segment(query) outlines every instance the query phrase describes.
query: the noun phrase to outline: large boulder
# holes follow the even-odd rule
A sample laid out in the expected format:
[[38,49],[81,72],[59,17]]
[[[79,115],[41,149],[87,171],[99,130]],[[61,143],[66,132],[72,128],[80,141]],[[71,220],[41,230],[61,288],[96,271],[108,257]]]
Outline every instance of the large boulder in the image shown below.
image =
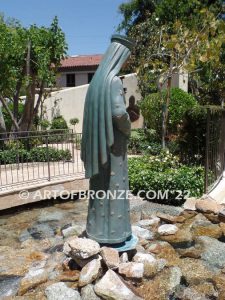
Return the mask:
[[192,198],[188,198],[183,205],[183,208],[186,210],[195,211],[196,209],[196,205],[197,199],[193,197]]
[[81,298],[79,292],[71,288],[68,288],[65,283],[61,282],[57,283],[55,283],[47,287],[45,291],[45,294],[48,300],[70,300],[68,299],[75,300],[81,300]]
[[119,266],[119,273],[127,278],[134,279],[141,279],[144,275],[144,265],[143,263],[135,262],[128,262],[126,263],[121,263]]
[[222,268],[225,266],[225,245],[224,243],[217,240],[217,239],[206,236],[201,236],[196,239],[196,245],[202,250],[201,259],[207,262],[211,267]]
[[147,228],[153,226],[157,226],[159,224],[160,220],[160,218],[156,217],[154,217],[150,219],[145,219],[141,220],[138,222],[138,226],[145,228]]
[[100,298],[95,294],[94,287],[92,284],[89,284],[87,285],[81,289],[81,296],[82,300],[100,300]]
[[68,249],[70,248],[69,252],[68,250],[70,256],[73,258],[83,259],[87,259],[99,253],[100,251],[100,245],[95,241],[90,239],[82,238],[73,238],[75,239],[70,239],[68,242]]
[[172,216],[168,214],[160,213],[161,212],[157,213],[157,217],[161,219],[163,221],[167,223],[173,223],[171,224],[178,223],[183,223],[185,220],[186,219],[182,216]]
[[217,214],[222,208],[222,206],[220,205],[215,201],[211,199],[207,199],[201,200],[201,199],[196,201],[196,205],[195,205],[197,210],[204,213],[209,213],[211,212]]
[[82,234],[85,229],[85,228],[86,227],[82,226],[76,224],[71,226],[70,226],[62,230],[63,237],[66,238],[73,236],[78,236]]
[[178,231],[178,227],[176,225],[170,224],[163,224],[165,225],[161,225],[158,229],[158,233],[161,235],[172,235],[176,233]]
[[143,263],[144,267],[144,276],[147,277],[152,277],[156,275],[159,270],[164,267],[161,263],[162,263],[162,260],[156,260],[154,256],[152,254],[146,253],[142,253],[138,252],[133,258],[133,261],[141,263]]
[[100,253],[101,257],[102,255],[103,260],[109,269],[110,268],[114,269],[118,268],[120,261],[119,254],[117,250],[112,248],[106,247],[102,247]]
[[99,259],[94,259],[84,266],[80,273],[79,282],[79,286],[82,287],[90,283],[91,283],[99,277],[101,270],[101,264]]
[[152,232],[150,230],[143,228],[139,226],[132,226],[132,230],[133,234],[137,236],[139,238],[149,240],[153,240],[154,236]]
[[95,285],[94,289],[97,295],[98,295],[104,299],[109,300],[128,300],[126,299],[133,300],[141,300],[141,298],[134,294],[125,284],[113,270],[108,270],[106,273],[99,282]]

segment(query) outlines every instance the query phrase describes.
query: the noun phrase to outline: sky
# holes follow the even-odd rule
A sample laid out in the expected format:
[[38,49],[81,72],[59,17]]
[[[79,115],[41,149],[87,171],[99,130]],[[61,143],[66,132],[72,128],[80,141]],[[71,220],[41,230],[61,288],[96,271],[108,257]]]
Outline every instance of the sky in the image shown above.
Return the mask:
[[69,48],[67,53],[70,55],[93,54],[103,54],[109,44],[111,35],[116,32],[116,29],[121,19],[118,9],[119,5],[128,0],[0,0],[0,12],[4,13],[5,17],[12,17],[17,19],[21,22],[23,26],[28,26],[35,23],[40,26],[49,26],[54,16],[58,16],[60,26],[64,31]]

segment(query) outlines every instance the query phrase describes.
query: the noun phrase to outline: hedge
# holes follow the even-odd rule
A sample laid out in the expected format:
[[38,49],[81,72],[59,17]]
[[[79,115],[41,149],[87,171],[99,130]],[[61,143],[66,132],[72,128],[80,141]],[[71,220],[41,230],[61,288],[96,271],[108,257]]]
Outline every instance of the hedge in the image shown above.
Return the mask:
[[[129,158],[128,162],[129,170],[129,174],[130,190],[135,194],[141,191],[141,196],[146,198],[150,195],[149,200],[165,204],[180,205],[184,202],[186,197],[197,197],[203,195],[204,183],[204,168],[200,166],[186,166],[180,163],[179,162],[178,158],[169,153],[162,153],[156,156],[146,156],[135,158]],[[160,196],[164,193],[166,193],[166,197]],[[152,191],[148,194],[146,193]]]
[[53,161],[66,161],[71,159],[71,153],[68,149],[66,150],[60,150],[53,148],[49,147],[47,150],[47,147],[38,147],[32,149],[28,151],[24,149],[12,149],[8,150],[0,151],[0,164],[11,164],[21,162],[47,162],[48,160]]

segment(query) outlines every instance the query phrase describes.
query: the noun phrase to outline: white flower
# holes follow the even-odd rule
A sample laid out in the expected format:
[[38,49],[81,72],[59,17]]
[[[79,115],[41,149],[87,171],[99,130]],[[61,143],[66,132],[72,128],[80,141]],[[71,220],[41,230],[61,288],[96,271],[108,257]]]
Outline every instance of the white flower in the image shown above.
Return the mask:
[[159,18],[158,17],[154,20],[159,21]]

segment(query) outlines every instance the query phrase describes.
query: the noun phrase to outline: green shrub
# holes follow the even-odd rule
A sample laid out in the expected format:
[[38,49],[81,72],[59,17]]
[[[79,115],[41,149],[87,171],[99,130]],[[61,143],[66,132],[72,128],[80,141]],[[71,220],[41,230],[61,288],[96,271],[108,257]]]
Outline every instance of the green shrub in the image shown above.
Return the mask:
[[[169,116],[168,129],[170,134],[177,133],[177,129],[179,125],[183,123],[186,111],[198,105],[197,101],[192,94],[190,94],[178,88],[172,88],[171,91],[170,101],[169,108]],[[148,127],[152,129],[156,130],[158,136],[161,137],[162,127],[162,109],[165,102],[166,104],[166,92],[165,90],[160,93],[149,94],[144,100],[140,102],[140,107]]]
[[69,150],[68,149],[64,150],[60,150],[55,148],[49,147],[48,146],[48,151],[46,147],[41,147],[39,148],[33,148],[29,153],[31,160],[34,161],[44,162],[48,161],[48,156],[50,161],[63,161],[70,160],[71,158],[71,154]]
[[171,95],[169,109],[169,123],[170,133],[176,133],[177,131],[177,126],[183,123],[185,116],[187,111],[196,107],[198,107],[198,105],[197,101],[193,95],[182,90],[178,88],[172,88],[171,91]]
[[38,147],[32,149],[28,151],[24,149],[19,149],[13,148],[9,150],[5,150],[0,152],[0,163],[3,164],[11,164],[21,162],[47,162],[49,157],[49,161],[66,161],[71,159],[71,153],[68,149],[64,150],[60,150],[50,147],[48,149],[45,147]]
[[79,119],[77,118],[74,118],[70,119],[70,124],[74,126],[78,124],[79,123]]
[[141,154],[145,153],[152,154],[158,154],[161,150],[161,145],[157,140],[157,138],[155,130],[149,129],[143,130],[145,129],[135,129],[131,131],[131,134],[128,145],[128,153],[131,154]]
[[56,117],[52,120],[51,127],[50,126],[51,133],[49,137],[48,138],[49,143],[56,143],[65,142],[70,138],[68,134],[69,133],[69,129],[66,120],[61,116],[57,116],[59,117]]
[[0,164],[12,164],[21,162],[25,162],[30,161],[29,158],[29,152],[24,149],[17,149],[13,148],[10,150],[4,150],[0,152]]
[[39,124],[40,125],[42,130],[47,130],[50,126],[51,125],[49,121],[46,119],[44,119],[40,121]]
[[148,146],[148,142],[145,136],[141,132],[136,130],[132,130],[131,133],[131,137],[130,135],[128,146],[128,150],[129,154],[139,154],[143,152]]
[[139,104],[142,114],[148,127],[149,128],[155,130],[159,138],[161,137],[162,127],[162,114],[163,98],[162,98],[160,93],[152,93],[154,94],[150,94],[143,99]]
[[50,130],[51,129],[52,130],[57,129],[57,130],[61,129],[64,130],[68,129],[68,126],[66,120],[61,116],[57,116],[59,117],[55,117],[52,121]]
[[[185,197],[195,196],[197,197],[202,195],[204,186],[204,168],[199,166],[188,167],[180,163],[177,157],[167,152],[162,152],[157,156],[146,156],[135,158],[129,158],[128,162],[129,170],[130,189],[136,194],[140,191],[143,191],[141,196],[145,197],[148,191],[155,191],[156,197],[150,200],[166,204],[181,205],[184,201]],[[163,194],[166,190],[168,192],[165,198],[161,197],[159,190]],[[181,190],[181,193],[177,192]]]
[[184,118],[183,124],[179,129],[177,137],[175,143],[169,143],[168,145],[170,149],[173,153],[177,154],[179,153],[182,162],[190,164],[191,163],[204,164],[205,158],[205,147],[206,143],[205,138],[206,138],[207,116],[207,111],[206,107],[202,106],[196,106],[186,111]]

